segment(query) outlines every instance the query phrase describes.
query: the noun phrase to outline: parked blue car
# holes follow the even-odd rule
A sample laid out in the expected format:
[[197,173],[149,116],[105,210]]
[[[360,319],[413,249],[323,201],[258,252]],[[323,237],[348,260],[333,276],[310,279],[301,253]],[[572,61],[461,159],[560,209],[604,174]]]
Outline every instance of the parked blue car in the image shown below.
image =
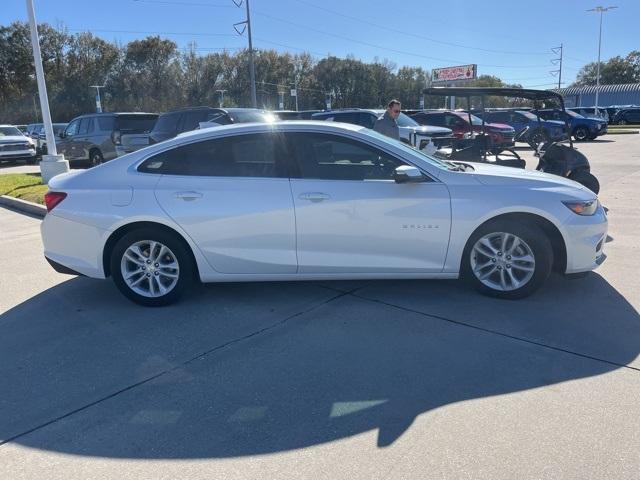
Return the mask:
[[[527,110],[507,109],[486,111],[482,114],[475,114],[484,117],[485,121],[491,123],[500,123],[509,125],[514,128],[517,137],[521,141],[534,145],[551,141],[553,142],[562,140],[566,138],[565,125],[563,121],[538,119],[536,115]],[[528,127],[528,131],[519,138],[519,134]]]
[[570,110],[566,110],[566,117],[564,116],[562,111],[557,109],[541,109],[537,111],[541,118],[548,120],[561,120],[568,119],[569,122],[571,135],[578,141],[594,140],[599,136],[606,134],[608,130],[608,124],[605,119],[595,118],[588,118],[581,115]]

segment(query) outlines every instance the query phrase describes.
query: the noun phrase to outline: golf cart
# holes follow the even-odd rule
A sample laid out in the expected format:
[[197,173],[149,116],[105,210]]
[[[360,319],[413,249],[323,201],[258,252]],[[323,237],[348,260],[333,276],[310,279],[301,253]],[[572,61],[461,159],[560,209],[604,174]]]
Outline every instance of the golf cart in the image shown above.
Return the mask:
[[[423,90],[425,95],[446,96],[467,99],[467,113],[472,111],[471,97],[480,98],[480,108],[474,109],[482,119],[483,132],[479,134],[470,133],[472,138],[457,142],[449,149],[437,151],[434,155],[451,161],[480,162],[520,168],[525,168],[525,162],[513,148],[497,152],[492,149],[490,138],[485,129],[485,108],[487,97],[491,96],[526,99],[533,101],[534,113],[541,108],[553,106],[566,113],[563,97],[554,91],[513,88],[481,87],[431,87]],[[580,183],[597,194],[600,188],[598,180],[590,171],[590,166],[586,157],[575,149],[570,134],[570,127],[567,120],[568,116],[564,113],[566,138],[569,144],[565,145],[565,140],[552,142],[547,140],[536,132],[531,132],[528,126],[516,135],[516,141],[535,139],[535,154],[539,159],[536,170],[565,177]],[[544,121],[536,114],[539,125]]]

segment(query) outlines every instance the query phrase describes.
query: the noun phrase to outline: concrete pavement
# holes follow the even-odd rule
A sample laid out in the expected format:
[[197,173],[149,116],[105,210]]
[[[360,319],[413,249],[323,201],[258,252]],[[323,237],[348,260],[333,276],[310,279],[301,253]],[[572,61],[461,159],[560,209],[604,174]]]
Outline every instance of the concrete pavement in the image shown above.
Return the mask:
[[125,301],[110,282],[56,275],[42,258],[37,220],[0,208],[0,448],[0,470],[6,478],[191,478],[366,478],[564,478],[636,478],[640,468],[640,283],[638,279],[640,241],[640,139],[619,136],[613,141],[581,145],[603,185],[601,199],[610,209],[609,259],[599,271],[580,281],[554,277],[541,292],[523,301],[508,302],[482,297],[458,282],[315,282],[206,285],[196,288],[180,305],[150,310]]

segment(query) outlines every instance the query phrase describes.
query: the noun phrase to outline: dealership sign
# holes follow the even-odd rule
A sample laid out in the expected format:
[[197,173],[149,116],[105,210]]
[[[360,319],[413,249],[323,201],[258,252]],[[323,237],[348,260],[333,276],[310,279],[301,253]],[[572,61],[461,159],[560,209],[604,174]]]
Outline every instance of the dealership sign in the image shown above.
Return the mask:
[[471,64],[469,65],[456,66],[434,69],[432,71],[432,83],[445,82],[453,82],[476,79],[477,75],[477,64]]

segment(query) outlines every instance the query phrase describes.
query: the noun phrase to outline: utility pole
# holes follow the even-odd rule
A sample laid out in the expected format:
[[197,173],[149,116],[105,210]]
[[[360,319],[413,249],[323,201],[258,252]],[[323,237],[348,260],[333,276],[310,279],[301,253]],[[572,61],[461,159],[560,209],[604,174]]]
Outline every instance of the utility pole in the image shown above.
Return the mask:
[[561,87],[562,73],[563,53],[563,43],[558,47],[552,48],[551,50],[554,54],[558,55],[559,53],[559,58],[553,59],[550,61],[555,65],[559,65],[558,70],[549,71],[553,76],[558,75],[558,89],[562,88]]
[[598,52],[597,68],[596,85],[596,91],[595,102],[596,114],[598,113],[599,101],[600,74],[600,67],[601,47],[602,25],[602,21],[603,13],[613,9],[619,8],[616,6],[603,7],[601,6],[597,6],[592,9],[587,10],[587,12],[596,12],[600,13],[599,31]]
[[[234,28],[239,35],[242,35],[246,28],[248,35],[249,61],[250,84],[252,107],[257,109],[257,99],[255,77],[255,71],[252,42],[252,35],[249,0],[233,0],[234,4],[238,7],[240,7],[244,1],[246,8],[246,19],[245,21],[234,24]],[[246,27],[240,30],[239,30],[237,26],[243,25]]]
[[100,92],[100,88],[104,88],[106,86],[102,85],[91,85],[90,88],[96,88],[96,112],[98,113],[102,113],[102,109]]
[[224,89],[217,89],[216,92],[219,93],[219,107],[222,108],[223,108],[224,104],[224,93],[228,90]]
[[62,155],[57,155],[57,151],[49,106],[46,86],[39,42],[39,37],[33,3],[33,0],[26,0],[26,4],[29,18],[31,39],[38,90],[47,146],[48,155],[43,155],[40,165],[42,181],[46,184],[53,176],[69,171],[69,165]]
[[295,99],[295,110],[298,111],[298,102],[297,83],[297,79],[294,79],[293,89],[291,89],[291,97],[292,95]]

